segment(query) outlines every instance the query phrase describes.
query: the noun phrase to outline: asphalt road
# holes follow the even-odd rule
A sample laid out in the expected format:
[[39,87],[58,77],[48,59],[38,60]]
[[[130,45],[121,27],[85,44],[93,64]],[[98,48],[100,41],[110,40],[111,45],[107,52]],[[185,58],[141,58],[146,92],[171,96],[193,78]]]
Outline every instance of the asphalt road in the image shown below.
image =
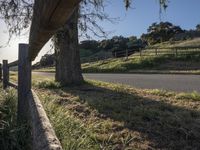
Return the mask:
[[[196,91],[200,93],[200,75],[182,75],[162,74],[83,74],[85,79],[90,79],[104,81],[108,82],[124,84],[132,86],[139,88],[148,89],[162,89],[170,91],[185,92],[191,92]],[[54,73],[50,73],[34,72],[34,74],[42,75],[47,76],[54,76]]]

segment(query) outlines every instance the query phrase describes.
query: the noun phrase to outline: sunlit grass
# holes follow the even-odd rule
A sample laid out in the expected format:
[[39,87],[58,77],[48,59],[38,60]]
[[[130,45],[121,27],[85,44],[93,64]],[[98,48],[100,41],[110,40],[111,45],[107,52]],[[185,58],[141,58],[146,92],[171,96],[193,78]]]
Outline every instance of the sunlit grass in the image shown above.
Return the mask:
[[195,91],[191,93],[181,93],[176,95],[176,99],[181,99],[179,100],[184,99],[189,100],[200,101],[200,94],[197,92]]

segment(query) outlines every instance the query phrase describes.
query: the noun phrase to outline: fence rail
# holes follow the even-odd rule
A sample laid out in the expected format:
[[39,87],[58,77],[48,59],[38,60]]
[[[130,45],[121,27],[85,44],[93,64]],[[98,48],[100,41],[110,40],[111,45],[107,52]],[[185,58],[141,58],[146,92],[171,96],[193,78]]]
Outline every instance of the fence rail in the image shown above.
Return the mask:
[[143,49],[134,50],[130,50],[126,49],[126,50],[115,51],[113,55],[115,58],[120,57],[125,57],[127,60],[132,54],[132,57],[135,57],[140,56],[138,57],[147,56],[152,56],[150,57],[156,56],[154,57],[161,55],[170,55],[176,57],[178,57],[180,55],[191,55],[200,54],[200,46],[189,46],[187,47],[150,47]]
[[[62,147],[52,127],[43,107],[38,97],[35,92],[31,88],[31,62],[28,57],[29,53],[29,48],[28,44],[19,44],[19,56],[18,60],[10,63],[8,63],[8,60],[3,60],[3,68],[1,64],[0,65],[0,78],[2,78],[2,68],[3,70],[3,88],[5,89],[9,86],[10,86],[18,90],[18,100],[17,117],[18,123],[24,122],[28,123],[31,128],[32,149],[35,150],[62,150]],[[18,66],[18,84],[10,82],[9,79],[9,68],[14,67],[15,67]]]
[[13,62],[12,62],[8,64],[9,69],[10,67],[14,67],[18,65],[18,60]]

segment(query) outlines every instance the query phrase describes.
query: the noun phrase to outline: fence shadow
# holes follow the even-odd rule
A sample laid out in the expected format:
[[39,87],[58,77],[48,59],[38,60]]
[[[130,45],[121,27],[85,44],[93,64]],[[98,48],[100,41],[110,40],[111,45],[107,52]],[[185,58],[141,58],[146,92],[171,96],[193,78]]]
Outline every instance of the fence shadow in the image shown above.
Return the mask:
[[[89,84],[78,87],[67,87],[62,89],[63,92],[69,93],[80,98],[80,102],[83,103],[87,102],[90,107],[97,110],[101,114],[116,121],[124,122],[124,129],[127,128],[131,131],[136,131],[142,134],[151,143],[149,146],[154,149],[200,149],[200,141],[199,143],[200,135],[200,112],[195,110],[187,109],[185,105],[184,107],[176,106],[175,101],[173,105],[168,102],[164,100],[159,100],[152,97],[152,98],[141,96],[136,93],[131,93],[113,90],[96,86]],[[193,107],[197,107],[200,105],[198,101],[198,106]],[[188,102],[184,102],[186,103],[191,104]]]

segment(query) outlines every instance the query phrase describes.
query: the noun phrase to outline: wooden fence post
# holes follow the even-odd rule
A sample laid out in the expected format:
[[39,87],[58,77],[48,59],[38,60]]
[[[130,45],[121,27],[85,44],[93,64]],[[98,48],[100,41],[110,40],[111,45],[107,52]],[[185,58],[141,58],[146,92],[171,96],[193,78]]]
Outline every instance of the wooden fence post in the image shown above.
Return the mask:
[[3,88],[6,89],[8,85],[9,81],[9,71],[8,64],[8,60],[3,60]]
[[18,114],[17,118],[19,123],[22,122],[27,121],[28,113],[28,95],[31,90],[31,61],[30,61],[28,56],[29,52],[28,53],[29,47],[29,45],[27,44],[19,44],[19,48],[18,65]]
[[2,80],[2,64],[0,64],[0,80]]
[[140,57],[142,57],[142,50],[143,49],[139,48],[140,53]]
[[178,54],[178,50],[176,48],[175,50],[175,58],[177,58]]
[[157,57],[158,54],[158,49],[156,47],[155,51]]
[[128,60],[128,49],[126,49],[126,59],[124,60]]

